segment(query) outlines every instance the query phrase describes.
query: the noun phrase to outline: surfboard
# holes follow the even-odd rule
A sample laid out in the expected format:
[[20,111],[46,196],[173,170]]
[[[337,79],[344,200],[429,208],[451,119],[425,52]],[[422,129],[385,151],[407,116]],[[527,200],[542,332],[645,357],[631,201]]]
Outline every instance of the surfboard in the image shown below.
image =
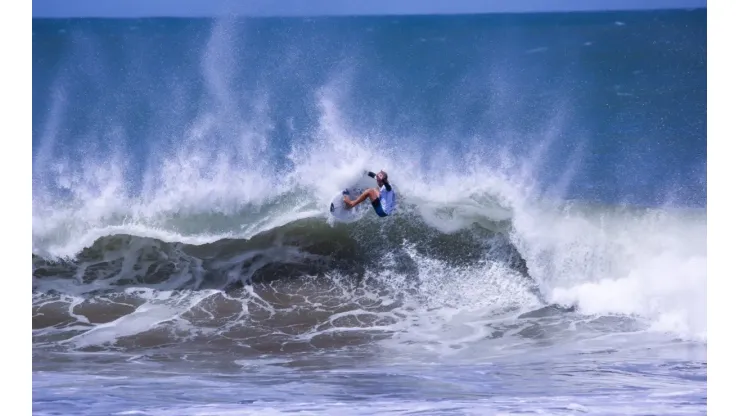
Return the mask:
[[[341,192],[333,198],[329,205],[329,212],[334,218],[336,220],[340,222],[349,223],[357,221],[363,217],[367,212],[370,206],[369,201],[365,201],[351,209],[348,209],[343,201],[344,196]],[[355,199],[365,190],[361,188],[349,188],[349,195],[350,199]]]

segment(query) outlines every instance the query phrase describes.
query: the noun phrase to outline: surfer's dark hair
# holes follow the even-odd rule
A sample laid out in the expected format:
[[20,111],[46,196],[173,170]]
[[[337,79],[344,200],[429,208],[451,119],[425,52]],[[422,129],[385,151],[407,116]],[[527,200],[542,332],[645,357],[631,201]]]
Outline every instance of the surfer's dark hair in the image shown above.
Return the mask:
[[[384,171],[382,170],[378,172],[379,174],[382,173],[383,175],[383,181],[382,179],[383,184],[389,187],[390,190],[390,185],[388,182],[388,174]],[[373,172],[370,171],[366,173],[372,178],[376,178],[376,174]]]
[[388,181],[388,174],[383,170],[382,170],[378,172],[379,174],[382,173],[383,175],[382,183],[383,183],[389,192],[392,188]]

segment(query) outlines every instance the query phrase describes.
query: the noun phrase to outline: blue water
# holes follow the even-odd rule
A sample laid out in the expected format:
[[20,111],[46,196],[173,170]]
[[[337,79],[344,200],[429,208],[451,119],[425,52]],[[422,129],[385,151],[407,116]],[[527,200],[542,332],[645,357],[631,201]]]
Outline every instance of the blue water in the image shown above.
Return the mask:
[[[554,14],[228,19],[33,20],[33,270],[34,414],[406,414],[706,414],[706,10]],[[325,205],[344,187],[373,184],[362,171],[385,169],[399,196],[399,210],[386,220],[367,213],[357,224],[333,224]]]

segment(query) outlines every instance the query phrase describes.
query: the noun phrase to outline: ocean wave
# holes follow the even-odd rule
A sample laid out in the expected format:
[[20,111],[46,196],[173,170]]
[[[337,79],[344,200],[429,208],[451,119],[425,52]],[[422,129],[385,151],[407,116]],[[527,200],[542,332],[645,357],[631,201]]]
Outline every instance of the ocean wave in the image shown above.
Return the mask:
[[[217,280],[212,274],[238,271],[237,276],[243,282],[271,280],[292,274],[304,266],[312,270],[357,266],[364,270],[373,268],[374,260],[385,255],[399,256],[404,246],[410,245],[427,257],[457,265],[472,264],[494,254],[527,277],[526,264],[506,236],[507,225],[504,221],[486,229],[473,222],[470,228],[451,233],[443,232],[428,226],[420,216],[403,215],[386,222],[370,217],[353,224],[329,223],[325,217],[299,219],[256,234],[248,238],[220,238],[208,237],[184,238],[144,228],[138,235],[113,233],[100,237],[71,257],[65,258],[34,256],[34,277],[48,276],[73,278],[80,282],[89,283],[94,280],[108,280],[110,275],[119,275],[120,281],[141,283],[166,280],[178,262],[197,264],[202,276],[179,288],[196,288],[200,285]],[[295,269],[269,270],[268,265],[286,266],[292,265]],[[129,264],[128,274],[121,276],[123,264]],[[170,239],[166,240],[154,237],[163,234]],[[113,228],[99,231],[110,233],[117,230]],[[394,257],[391,261],[404,263],[400,258]]]
[[[706,340],[706,199],[704,97],[705,63],[699,37],[686,36],[666,48],[662,42],[621,42],[620,34],[577,25],[563,38],[557,24],[516,45],[494,20],[482,19],[474,32],[431,25],[406,38],[389,19],[367,21],[377,30],[359,31],[300,21],[145,21],[134,31],[119,22],[34,22],[33,295],[34,346],[137,349],[166,345],[282,350],[330,345],[344,347],[379,338],[396,340],[395,347],[453,350],[511,337],[542,343],[577,338],[583,326],[594,333],[650,331]],[[327,204],[342,188],[374,184],[362,171],[385,169],[400,198],[398,212],[382,220],[370,213],[361,221],[350,225],[328,223]],[[656,64],[623,61],[601,72],[603,52],[623,56],[653,56]],[[546,45],[548,56],[567,56],[567,65],[520,51]],[[447,32],[446,42],[415,42],[420,36],[431,39]],[[653,88],[669,79],[676,88]],[[634,30],[638,39],[650,25]],[[570,47],[589,40],[589,48]],[[635,94],[625,99],[614,90]]]

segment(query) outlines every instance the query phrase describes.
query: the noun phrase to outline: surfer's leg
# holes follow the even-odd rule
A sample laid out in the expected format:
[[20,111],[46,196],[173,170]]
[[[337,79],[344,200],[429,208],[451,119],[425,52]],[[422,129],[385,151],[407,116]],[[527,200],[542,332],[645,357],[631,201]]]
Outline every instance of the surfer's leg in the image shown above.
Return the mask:
[[381,205],[381,200],[382,199],[378,198],[372,201],[372,205],[376,213],[379,217],[386,217],[387,215],[383,209]]
[[378,200],[379,196],[379,191],[374,188],[367,188],[356,200],[350,200],[346,194],[344,198],[344,201],[348,208],[352,208],[361,203],[366,199],[370,198],[371,202]]

